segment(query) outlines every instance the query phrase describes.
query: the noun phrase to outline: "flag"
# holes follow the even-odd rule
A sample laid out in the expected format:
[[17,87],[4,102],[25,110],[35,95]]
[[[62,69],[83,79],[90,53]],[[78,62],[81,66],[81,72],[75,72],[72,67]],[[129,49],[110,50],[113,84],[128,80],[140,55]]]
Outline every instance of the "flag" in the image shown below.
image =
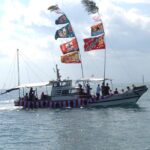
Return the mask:
[[75,38],[70,41],[66,43],[60,45],[61,50],[63,54],[64,54],[75,51],[79,51],[78,43],[77,42],[76,38]]
[[55,22],[55,24],[64,24],[69,23],[69,21],[65,14],[61,15]]
[[99,36],[97,37],[84,39],[84,50],[87,51],[101,49],[105,49],[104,35]]
[[91,36],[96,36],[102,34],[104,34],[104,30],[103,25],[102,23],[98,23],[98,24],[91,26]]
[[64,38],[75,37],[75,35],[73,31],[70,23],[60,29],[56,31],[55,38],[57,41],[57,38]]
[[76,50],[75,52],[73,52],[66,54],[62,56],[61,57],[61,62],[64,63],[81,63],[79,56],[79,54]]

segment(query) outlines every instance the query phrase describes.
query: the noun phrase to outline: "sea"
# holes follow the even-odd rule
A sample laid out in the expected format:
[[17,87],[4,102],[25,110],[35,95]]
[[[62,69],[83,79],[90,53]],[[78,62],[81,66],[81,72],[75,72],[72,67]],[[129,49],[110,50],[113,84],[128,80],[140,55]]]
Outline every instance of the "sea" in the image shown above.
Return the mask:
[[136,105],[124,106],[117,107],[97,108],[89,108],[47,109],[21,109],[14,106],[13,104],[16,94],[8,94],[0,96],[0,150],[150,150],[150,90],[148,90],[139,100]]

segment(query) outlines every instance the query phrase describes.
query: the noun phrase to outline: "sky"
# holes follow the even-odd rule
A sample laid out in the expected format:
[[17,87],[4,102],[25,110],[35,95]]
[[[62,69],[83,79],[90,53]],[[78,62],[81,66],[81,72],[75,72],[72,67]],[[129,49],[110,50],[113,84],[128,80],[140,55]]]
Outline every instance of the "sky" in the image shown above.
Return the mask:
[[[83,65],[84,77],[103,77],[104,65],[104,50],[93,51],[89,52],[84,52],[84,46],[83,39],[90,37],[90,26],[95,24],[92,16],[87,13],[80,0],[72,1],[74,0],[46,0],[42,1],[36,0],[0,0],[0,69],[1,70],[0,77],[0,88],[4,88],[6,86],[13,86],[17,85],[17,69],[16,61],[17,49],[19,49],[20,71],[20,83],[37,82],[52,80],[56,78],[54,68],[57,63],[63,79],[69,78],[72,79],[77,79],[81,78],[81,64],[63,64],[59,61],[62,54],[59,45],[68,41],[71,39],[56,39],[54,38],[56,30],[62,27],[61,25],[55,25],[55,20],[60,16],[47,10],[49,6],[57,4],[67,16],[71,23],[78,40]],[[134,83],[138,82],[142,83],[144,77],[145,82],[150,82],[150,66],[149,68],[150,60],[150,9],[149,11],[150,4],[150,0],[95,0],[99,8],[100,15],[103,22],[105,32],[106,54],[106,77],[113,79],[114,82],[119,83]]]

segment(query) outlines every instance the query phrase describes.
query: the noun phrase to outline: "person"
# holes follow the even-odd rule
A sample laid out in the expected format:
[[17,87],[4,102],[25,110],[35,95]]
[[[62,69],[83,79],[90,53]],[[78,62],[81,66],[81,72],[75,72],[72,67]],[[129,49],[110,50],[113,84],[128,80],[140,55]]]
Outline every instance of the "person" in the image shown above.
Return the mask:
[[91,93],[90,95],[90,91],[91,89],[89,84],[86,84],[86,92],[88,97],[90,97]]
[[41,100],[44,100],[45,96],[43,91],[41,94]]
[[100,85],[98,84],[96,91],[96,94],[98,100],[100,96]]
[[127,86],[127,91],[130,91],[131,90],[129,86]]
[[109,92],[109,95],[113,95],[113,91],[111,89]]
[[135,86],[136,85],[132,84],[132,89],[135,90]]
[[81,84],[78,84],[79,90],[79,94],[82,95],[83,93],[83,89]]
[[34,98],[34,92],[32,87],[31,86],[29,93],[29,100],[33,100]]
[[26,93],[25,98],[25,99],[27,102],[29,98],[28,97],[28,93]]
[[105,86],[103,81],[101,88],[102,92],[102,96],[105,96]]
[[107,82],[105,89],[105,95],[109,95],[110,88],[108,83]]
[[124,93],[124,89],[120,90],[123,92],[121,93]]
[[119,94],[117,87],[114,92],[114,94]]

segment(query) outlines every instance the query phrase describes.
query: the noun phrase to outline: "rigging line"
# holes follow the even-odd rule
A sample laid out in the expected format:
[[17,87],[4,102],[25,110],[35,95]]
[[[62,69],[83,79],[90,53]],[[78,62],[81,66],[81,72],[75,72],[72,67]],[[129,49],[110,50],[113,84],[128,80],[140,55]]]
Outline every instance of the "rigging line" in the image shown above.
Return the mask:
[[[22,55],[27,58],[27,60],[31,61],[33,65],[35,65],[32,67],[37,68],[38,73],[40,69],[41,70],[41,68],[33,62],[31,59],[22,53]],[[45,77],[49,77],[49,74],[47,72],[43,72],[44,75],[45,75]],[[24,61],[27,62],[27,61]],[[34,66],[35,66],[35,67]]]
[[10,80],[9,78],[10,82],[10,87],[11,87],[15,86],[12,84],[16,83],[16,79],[18,78],[15,78],[15,72],[16,72],[15,68],[16,70],[15,66],[16,60],[16,56],[13,64],[12,62],[12,69],[9,75],[10,75]]
[[[17,79],[16,72],[17,72],[16,63],[17,57],[15,57],[15,60],[13,66],[12,75],[11,73],[12,80],[10,81],[14,81],[15,85],[17,83]],[[14,83],[12,82],[11,82],[12,84]]]
[[[26,70],[27,79],[29,80],[27,80],[30,84],[31,79],[30,81],[29,71],[29,67],[26,67],[27,72]],[[22,59],[22,63],[24,61],[25,66],[26,64],[26,60],[25,62],[23,57]]]
[[[33,69],[34,67],[32,68],[31,65],[29,65],[29,63],[27,63],[27,61],[26,62],[24,58],[22,58],[24,60],[24,62],[26,65],[28,69],[33,70],[32,73],[37,76],[36,76],[40,81],[42,81],[40,77],[37,73],[35,73],[35,70]],[[30,71],[31,72],[31,71]],[[34,71],[34,72],[33,72]]]
[[[32,72],[37,77],[37,79],[39,79],[40,81],[43,81],[43,79],[41,78],[41,76],[37,73],[37,71],[36,71],[34,66],[32,68],[31,65],[29,65],[29,63],[26,60],[25,58],[23,58],[24,62],[28,68],[29,69],[34,71]],[[43,75],[43,74],[45,75],[44,73],[42,74]],[[41,72],[41,69],[40,69]],[[39,72],[39,70],[38,71]],[[31,72],[31,71],[30,72]],[[45,77],[46,77],[46,76]]]
[[53,68],[55,68],[55,65],[58,63],[55,59],[55,54],[54,56],[53,52],[50,53],[53,60],[52,62],[51,60]]
[[[37,70],[39,72],[39,69],[41,71],[41,68],[39,67],[33,61],[31,61],[32,60],[21,52],[22,57],[26,57],[24,58],[24,62],[26,62],[26,64],[28,64],[28,66],[31,66],[31,65],[29,65],[29,63],[27,63],[27,62],[29,62],[29,61],[32,62],[32,64],[34,64],[32,65],[35,71],[36,71],[36,69],[35,68],[37,68]],[[46,72],[43,72],[44,75],[45,75],[46,78],[50,76]],[[25,60],[28,60],[28,61]],[[32,68],[32,67],[29,67]],[[25,58],[27,58],[25,59]],[[34,66],[33,65],[34,65]]]
[[3,85],[2,88],[3,89],[7,87],[5,87],[7,83],[9,78],[11,77],[9,76],[13,77],[11,75],[13,71],[12,68],[13,70],[13,66],[15,61],[14,61],[16,58],[16,54],[14,54],[12,61],[12,62],[9,67],[7,77],[6,75],[6,80],[5,80]]

